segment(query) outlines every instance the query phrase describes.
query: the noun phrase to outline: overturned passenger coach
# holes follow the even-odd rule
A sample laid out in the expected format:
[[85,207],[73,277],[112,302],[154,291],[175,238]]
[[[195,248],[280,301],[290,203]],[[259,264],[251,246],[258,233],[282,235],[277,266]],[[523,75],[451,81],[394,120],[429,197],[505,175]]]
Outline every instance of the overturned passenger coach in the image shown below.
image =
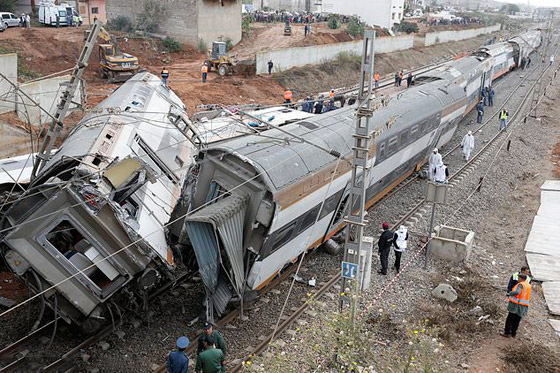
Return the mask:
[[107,321],[110,311],[117,315],[121,307],[134,309],[142,306],[142,300],[165,278],[172,278],[175,265],[165,232],[165,226],[180,195],[185,174],[196,148],[188,134],[188,120],[184,115],[184,103],[152,74],[140,73],[123,85],[79,122],[24,193],[3,217],[3,255],[10,268],[36,293],[55,285],[55,290],[42,295],[43,300],[53,307],[56,303],[59,315],[88,331]]

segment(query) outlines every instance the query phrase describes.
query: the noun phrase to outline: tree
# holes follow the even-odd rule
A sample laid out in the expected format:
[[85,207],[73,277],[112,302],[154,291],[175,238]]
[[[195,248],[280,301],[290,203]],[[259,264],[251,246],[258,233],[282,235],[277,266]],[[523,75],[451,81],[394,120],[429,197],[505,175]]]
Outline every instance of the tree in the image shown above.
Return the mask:
[[0,11],[5,12],[15,12],[16,8],[16,0],[0,0]]
[[513,15],[514,14],[521,11],[518,5],[509,3],[504,5],[500,8],[500,12]]
[[336,29],[340,28],[340,24],[339,20],[338,15],[332,14],[330,14],[328,18],[328,27],[331,29]]
[[364,31],[364,26],[356,17],[352,17],[349,22],[347,26],[347,32],[353,37],[355,37],[359,35],[363,35]]

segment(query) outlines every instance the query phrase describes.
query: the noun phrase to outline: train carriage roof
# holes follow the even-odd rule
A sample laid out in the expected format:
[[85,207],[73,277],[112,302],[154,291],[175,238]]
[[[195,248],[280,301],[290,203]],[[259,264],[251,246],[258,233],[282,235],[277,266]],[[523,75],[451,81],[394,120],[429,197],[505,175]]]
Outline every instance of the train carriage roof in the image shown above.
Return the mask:
[[[212,145],[203,151],[215,156],[222,153],[230,154],[252,165],[256,171],[262,174],[271,191],[275,192],[315,172],[333,162],[335,158],[326,152],[292,137],[278,130],[272,129],[261,135],[249,135],[229,140]],[[443,106],[461,99],[463,90],[456,85],[447,86],[446,81],[428,86],[414,87],[392,98],[387,107],[383,107],[374,112],[372,119],[376,128],[384,128],[391,118],[396,118],[390,131],[386,131],[380,136],[380,140],[398,131],[416,120],[439,112]],[[354,116],[356,106],[340,109],[282,127],[285,131],[289,131],[325,148],[334,150],[345,156],[352,156],[353,136],[355,131]]]

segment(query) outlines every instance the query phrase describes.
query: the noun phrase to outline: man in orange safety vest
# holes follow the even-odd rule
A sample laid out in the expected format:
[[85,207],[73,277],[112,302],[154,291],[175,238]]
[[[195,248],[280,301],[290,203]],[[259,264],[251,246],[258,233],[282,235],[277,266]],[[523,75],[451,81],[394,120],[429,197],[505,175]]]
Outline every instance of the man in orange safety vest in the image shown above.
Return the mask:
[[509,296],[509,303],[507,309],[509,313],[506,320],[504,332],[501,335],[508,338],[511,337],[515,337],[517,332],[518,327],[521,320],[527,313],[530,299],[532,286],[527,281],[527,275],[522,273],[518,275],[518,282],[508,294]]
[[379,84],[380,76],[379,72],[376,71],[374,74],[374,85],[375,89],[379,88]]
[[206,62],[202,65],[201,69],[202,77],[202,82],[206,84],[208,72],[208,64]]
[[285,101],[286,104],[290,104],[292,99],[292,92],[288,87],[284,93],[284,97]]

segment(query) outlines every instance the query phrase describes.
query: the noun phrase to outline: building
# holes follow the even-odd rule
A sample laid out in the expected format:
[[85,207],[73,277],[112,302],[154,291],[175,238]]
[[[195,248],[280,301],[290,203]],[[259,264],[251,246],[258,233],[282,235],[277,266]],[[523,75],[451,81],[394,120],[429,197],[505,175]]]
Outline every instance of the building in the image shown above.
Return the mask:
[[147,4],[160,10],[160,13],[149,12],[149,16],[159,24],[158,32],[174,38],[178,41],[195,45],[201,40],[210,45],[212,41],[231,39],[234,44],[241,40],[242,32],[241,26],[242,22],[242,0],[168,0],[164,1],[154,0],[106,0],[106,9],[108,21],[120,15],[127,17],[135,24],[141,16],[145,16]]
[[376,25],[391,30],[393,29],[395,25],[400,23],[404,16],[404,0],[350,0],[322,0],[322,12],[341,14],[350,16],[355,15],[360,17],[360,19],[370,25]]

